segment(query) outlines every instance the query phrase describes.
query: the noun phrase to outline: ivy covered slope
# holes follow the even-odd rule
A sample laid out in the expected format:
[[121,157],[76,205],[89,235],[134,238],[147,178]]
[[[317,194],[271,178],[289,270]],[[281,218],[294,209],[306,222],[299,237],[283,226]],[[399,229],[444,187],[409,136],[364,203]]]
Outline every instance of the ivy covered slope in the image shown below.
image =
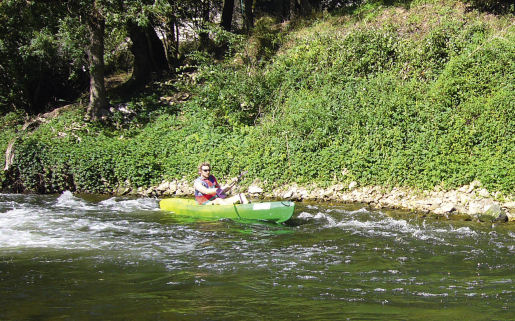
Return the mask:
[[[196,73],[180,81],[164,83],[160,90],[127,102],[110,102],[121,109],[113,113],[110,125],[83,123],[84,113],[82,106],[70,106],[57,117],[45,119],[35,130],[22,131],[16,115],[10,114],[1,119],[0,146],[4,152],[15,137],[13,162],[10,171],[0,174],[5,187],[18,186],[30,191],[53,192],[69,189],[85,192],[112,192],[122,185],[134,188],[157,185],[164,180],[194,178],[196,165],[203,160],[212,161],[219,176],[233,175],[244,169],[249,171],[248,177],[259,180],[271,188],[288,183],[324,186],[355,181],[362,185],[400,186],[427,189],[440,185],[449,190],[478,180],[489,190],[512,196],[515,190],[515,21],[514,15],[498,16],[466,9],[462,3],[451,1],[413,4],[409,8],[366,5],[344,14],[323,16],[303,25],[275,25],[266,19],[259,21],[252,37],[223,62],[203,64]],[[189,90],[191,98],[181,103],[169,104],[162,97],[175,95]]]

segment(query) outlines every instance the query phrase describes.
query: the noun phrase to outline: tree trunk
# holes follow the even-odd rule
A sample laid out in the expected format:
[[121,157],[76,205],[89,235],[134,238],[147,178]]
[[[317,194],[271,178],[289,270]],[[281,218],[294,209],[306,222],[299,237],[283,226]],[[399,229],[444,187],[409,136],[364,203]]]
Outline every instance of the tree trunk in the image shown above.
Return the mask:
[[152,26],[148,25],[145,29],[145,34],[147,39],[148,47],[148,52],[150,60],[152,63],[152,72],[162,72],[168,70],[168,62],[166,58],[166,55],[163,43]]
[[88,55],[90,78],[90,99],[87,111],[88,117],[92,120],[97,120],[105,114],[107,110],[107,102],[104,78],[104,39],[105,21],[97,7],[97,3],[95,1],[93,11],[87,18],[87,22],[89,33],[89,47],[87,51]]
[[244,22],[245,30],[249,33],[253,27],[254,22],[253,7],[253,0],[244,0]]
[[302,16],[307,16],[311,14],[312,13],[313,7],[309,0],[300,0],[301,6],[301,8],[300,8]]
[[[201,14],[201,20],[202,18],[201,27],[204,29],[210,21],[210,0],[204,0],[206,1],[202,1]],[[208,51],[210,46],[209,39],[209,35],[205,30],[201,30],[199,34],[200,44],[200,49],[203,50]]]
[[168,22],[168,27],[164,39],[166,39],[164,47],[166,58],[168,62],[168,66],[176,67],[178,63],[178,41],[176,41],[176,24],[175,19]]
[[142,27],[131,21],[129,22],[127,27],[130,38],[132,42],[130,49],[134,57],[133,73],[131,79],[132,84],[138,87],[147,83],[151,78],[152,72],[161,72],[168,69],[168,64],[163,44],[157,35],[155,31],[150,25],[146,27]]
[[293,20],[297,18],[297,0],[289,0],[290,4],[289,8],[290,12],[289,16],[290,20]]
[[233,13],[234,9],[234,0],[225,0],[224,2],[221,20],[221,26],[224,30],[229,31],[231,30]]
[[313,7],[312,7],[311,3],[307,0],[290,0],[290,19],[293,20],[299,17],[303,17],[309,15],[311,12]]

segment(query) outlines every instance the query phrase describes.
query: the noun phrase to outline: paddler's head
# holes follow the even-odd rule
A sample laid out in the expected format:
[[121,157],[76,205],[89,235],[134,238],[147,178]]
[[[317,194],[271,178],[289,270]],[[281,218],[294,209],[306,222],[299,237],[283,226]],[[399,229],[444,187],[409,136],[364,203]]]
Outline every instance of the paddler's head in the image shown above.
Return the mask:
[[207,179],[210,175],[211,170],[211,166],[210,163],[206,162],[201,163],[198,168],[199,172],[199,175]]

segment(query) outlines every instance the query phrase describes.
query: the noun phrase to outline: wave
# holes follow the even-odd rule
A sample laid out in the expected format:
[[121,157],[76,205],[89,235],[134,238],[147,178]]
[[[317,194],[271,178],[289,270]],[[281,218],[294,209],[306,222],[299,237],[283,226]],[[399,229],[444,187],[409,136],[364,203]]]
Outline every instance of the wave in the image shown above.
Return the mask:
[[372,237],[392,238],[396,241],[399,241],[411,239],[439,244],[449,246],[453,246],[456,239],[469,239],[473,240],[479,238],[490,239],[492,244],[495,244],[499,248],[504,248],[513,249],[512,241],[515,235],[510,231],[502,237],[504,238],[508,237],[508,242],[494,242],[494,240],[501,238],[495,231],[485,231],[480,228],[474,229],[469,226],[456,226],[451,223],[443,223],[435,221],[429,223],[425,220],[421,219],[416,219],[409,220],[401,218],[394,218],[380,211],[370,211],[365,208],[350,211],[339,209],[325,209],[318,207],[308,208],[297,216],[297,219],[314,222],[323,228],[338,228],[351,234]]
[[126,216],[127,213],[155,212],[159,210],[157,200],[148,198],[130,199],[111,198],[98,203],[86,201],[67,191],[58,196],[44,196],[0,194],[0,249],[35,248],[87,249],[108,246],[105,238],[113,238],[117,236],[136,233],[144,234],[149,232],[159,234],[151,224],[143,222],[143,226],[138,226],[139,218],[132,215]]

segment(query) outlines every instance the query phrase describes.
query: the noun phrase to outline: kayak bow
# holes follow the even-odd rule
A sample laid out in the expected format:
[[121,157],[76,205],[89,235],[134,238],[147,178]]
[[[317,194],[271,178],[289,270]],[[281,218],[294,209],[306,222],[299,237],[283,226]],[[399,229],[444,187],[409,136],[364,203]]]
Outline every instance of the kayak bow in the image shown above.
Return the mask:
[[278,223],[286,222],[293,215],[295,203],[288,201],[265,202],[259,203],[224,205],[198,205],[196,201],[192,199],[170,198],[160,200],[160,206],[161,210],[174,212],[176,214],[211,219],[216,219],[227,218],[235,220],[255,220],[272,221]]

